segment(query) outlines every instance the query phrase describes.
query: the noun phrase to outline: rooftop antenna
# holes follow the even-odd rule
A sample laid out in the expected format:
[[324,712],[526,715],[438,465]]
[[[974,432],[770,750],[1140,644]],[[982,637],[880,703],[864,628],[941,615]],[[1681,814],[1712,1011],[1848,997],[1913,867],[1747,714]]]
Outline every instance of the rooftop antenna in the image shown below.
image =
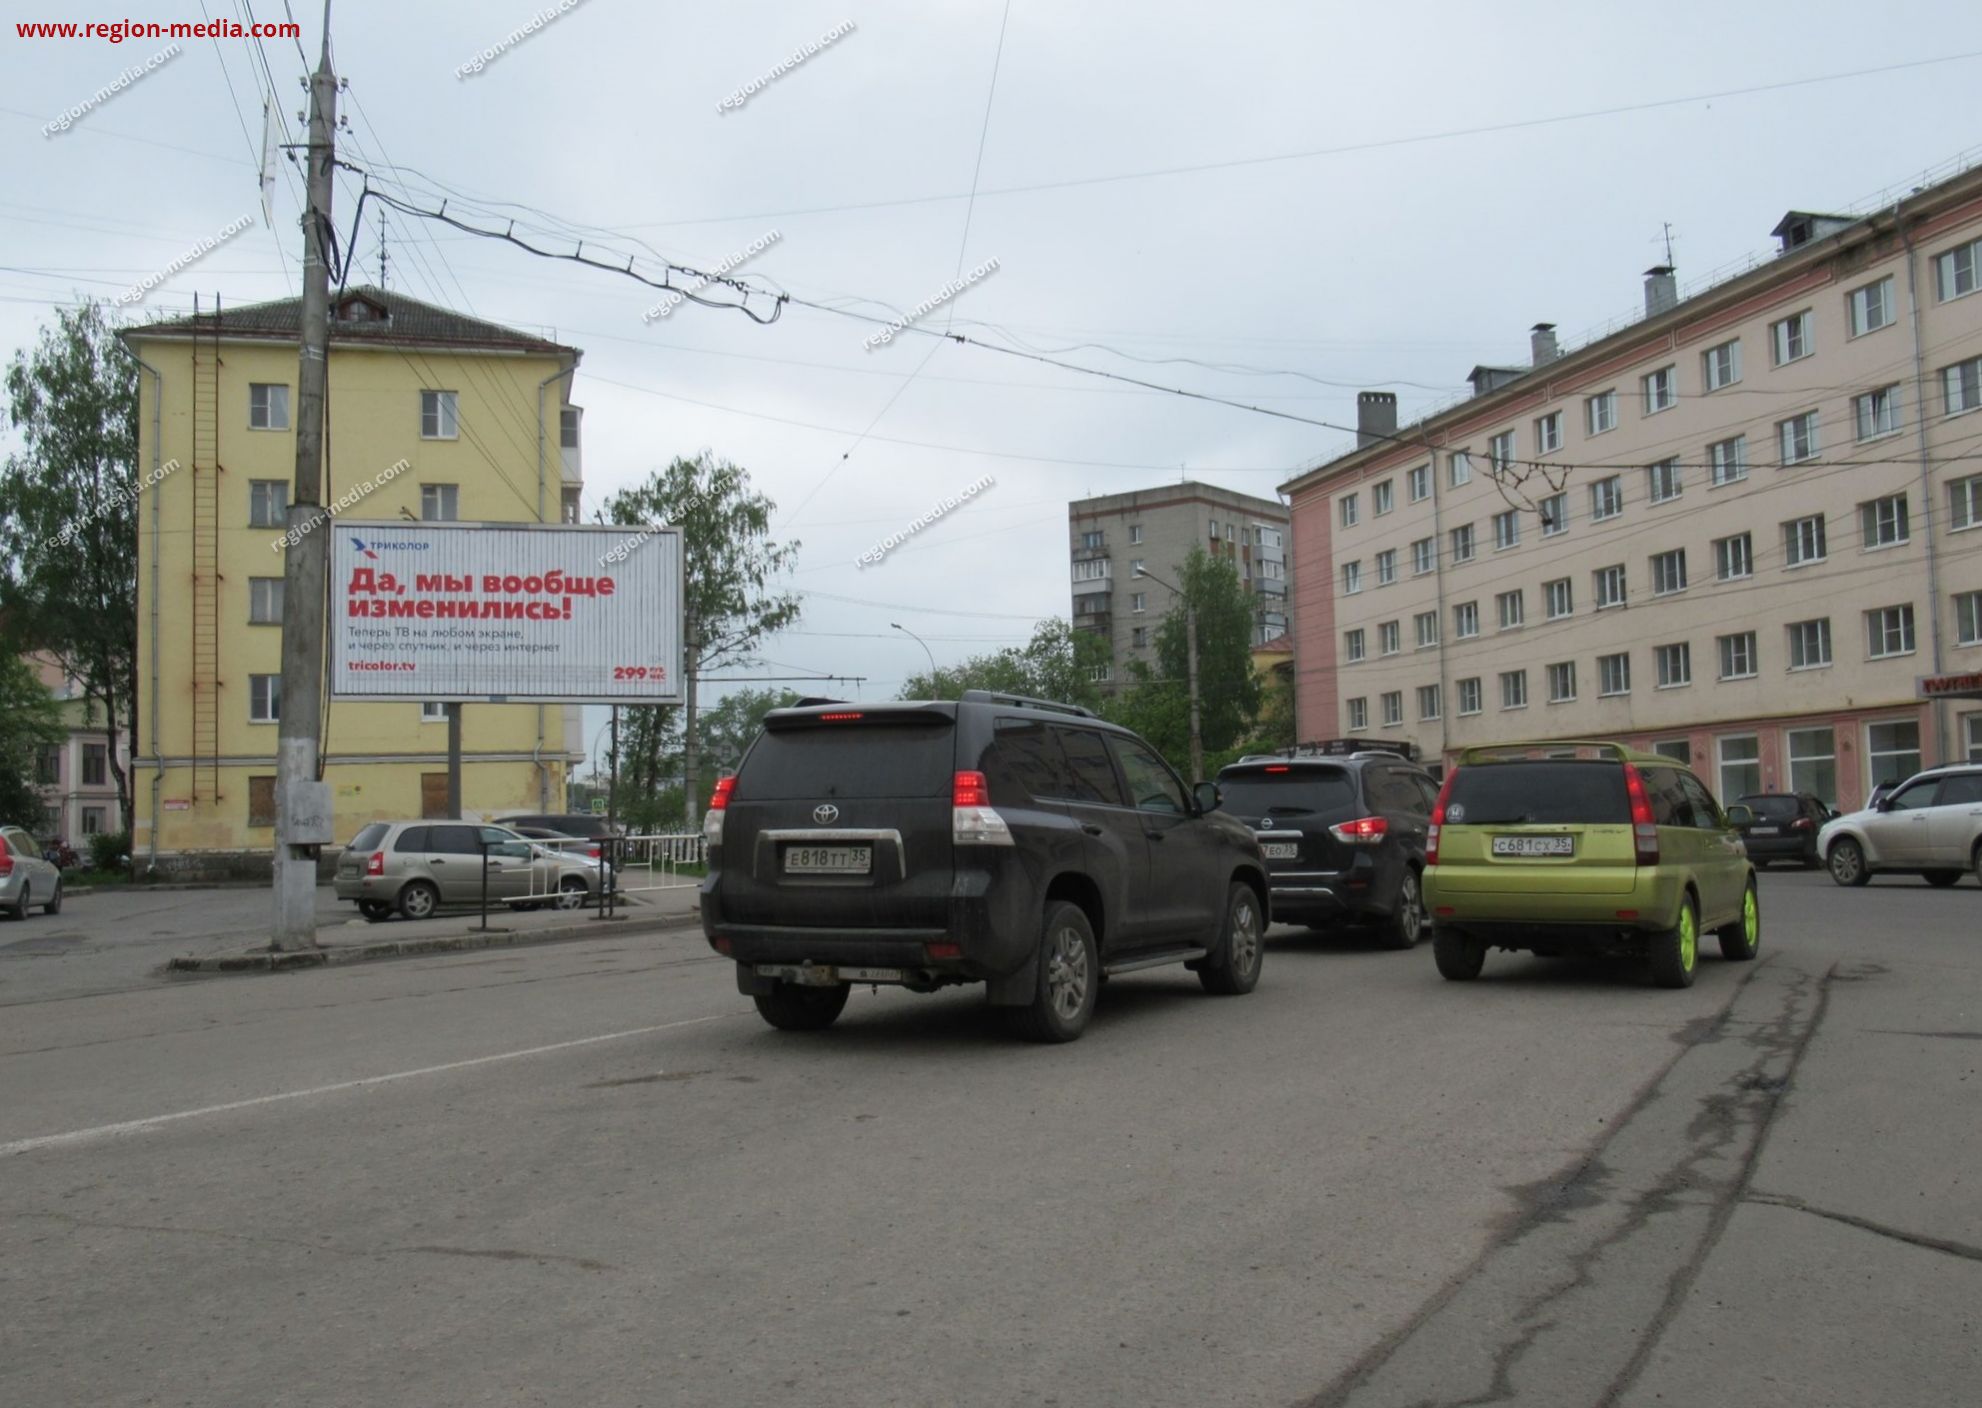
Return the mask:
[[1666,266],[1676,267],[1674,257],[1672,227],[1671,222],[1662,222]]
[[381,291],[387,290],[388,284],[387,217],[386,210],[382,207],[379,214],[379,248],[378,252],[379,270],[379,284]]

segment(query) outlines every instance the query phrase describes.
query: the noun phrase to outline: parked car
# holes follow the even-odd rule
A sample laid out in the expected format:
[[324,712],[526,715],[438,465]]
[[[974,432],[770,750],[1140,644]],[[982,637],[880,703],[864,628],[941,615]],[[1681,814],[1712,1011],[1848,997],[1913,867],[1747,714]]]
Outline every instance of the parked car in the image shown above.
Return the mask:
[[1912,776],[1862,810],[1830,820],[1819,832],[1818,846],[1834,881],[1841,886],[1863,886],[1875,873],[1894,872],[1917,873],[1936,886],[1953,886],[1970,870],[1982,881],[1982,765],[1969,764],[1933,768]]
[[59,868],[44,857],[38,844],[28,830],[12,826],[0,826],[0,910],[19,920],[26,920],[30,907],[38,905],[49,915],[60,913],[62,899],[62,880]]
[[1660,986],[1685,988],[1694,982],[1699,938],[1707,930],[1717,935],[1723,957],[1736,961],[1754,958],[1761,934],[1755,872],[1735,828],[1754,819],[1744,805],[1722,811],[1706,786],[1690,770],[1661,755],[1636,753],[1613,742],[1576,742],[1465,749],[1441,786],[1431,821],[1424,892],[1433,917],[1434,957],[1443,977],[1460,982],[1478,977],[1489,946],[1553,956],[1571,952],[1618,952],[1645,958]]
[[333,882],[338,899],[354,901],[365,918],[377,923],[396,911],[408,920],[427,919],[444,907],[477,907],[483,899],[483,844],[487,843],[487,898],[489,903],[527,907],[549,904],[561,909],[576,909],[596,900],[601,892],[603,867],[594,857],[560,851],[529,840],[507,828],[463,822],[375,822],[361,829],[339,859]]
[[603,814],[583,813],[563,813],[559,814],[523,814],[494,818],[494,824],[519,829],[526,827],[546,830],[564,836],[598,840],[611,836],[624,834],[624,828],[610,825]]
[[1251,829],[1216,809],[1212,784],[1188,788],[1156,751],[1133,733],[1071,706],[971,690],[958,701],[799,706],[771,711],[733,776],[719,781],[705,821],[709,869],[700,891],[703,930],[713,949],[736,962],[738,985],[772,1026],[793,1030],[823,1029],[839,1017],[853,983],[895,984],[920,992],[978,981],[1029,1040],[1070,1042],[1088,1026],[1103,976],[1168,964],[1184,964],[1214,993],[1248,993],[1260,976],[1267,895],[1266,871]]
[[1761,793],[1744,795],[1736,800],[1753,814],[1752,823],[1737,827],[1749,856],[1761,869],[1777,861],[1795,862],[1810,870],[1823,864],[1816,840],[1823,825],[1838,814],[1815,795],[1807,793]]
[[1425,840],[1438,785],[1424,769],[1387,750],[1367,750],[1341,757],[1249,756],[1219,771],[1220,807],[1255,830],[1267,868],[1271,921],[1328,929],[1348,922],[1373,921],[1388,946],[1408,949],[1417,943],[1426,925],[1421,890]]

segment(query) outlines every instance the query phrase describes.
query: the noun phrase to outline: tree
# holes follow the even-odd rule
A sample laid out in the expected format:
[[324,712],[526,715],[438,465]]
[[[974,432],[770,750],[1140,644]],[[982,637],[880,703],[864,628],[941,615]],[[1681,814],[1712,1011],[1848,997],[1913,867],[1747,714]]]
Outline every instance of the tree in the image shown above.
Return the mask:
[[1075,631],[1066,619],[1052,618],[1038,622],[1027,645],[973,656],[961,664],[908,678],[899,697],[906,699],[956,699],[967,689],[981,689],[1075,704],[1100,712],[1102,701],[1095,673],[1109,659],[1106,640],[1091,632]]
[[[790,570],[800,543],[773,543],[770,532],[775,502],[750,488],[747,470],[704,452],[691,459],[677,458],[643,484],[614,494],[604,508],[612,522],[630,525],[674,525],[683,529],[688,703],[682,715],[686,825],[694,826],[701,797],[694,682],[706,670],[751,660],[760,641],[797,621],[802,606],[797,596],[770,585]],[[630,738],[622,738],[622,764],[638,746],[640,763],[658,763],[667,726],[658,719],[659,709],[635,709]]]
[[715,768],[722,771],[734,770],[744,751],[762,729],[764,716],[773,709],[793,706],[801,696],[788,689],[755,689],[747,687],[728,695],[699,718],[704,753]]
[[56,326],[44,328],[33,353],[18,353],[6,374],[10,419],[26,446],[0,469],[0,612],[23,642],[54,657],[104,719],[111,742],[108,756],[126,831],[132,826],[132,795],[117,743],[136,717],[137,586],[136,547],[138,367],[93,301],[78,308],[58,310]]
[[0,821],[38,832],[43,828],[43,803],[35,784],[37,761],[42,750],[60,743],[66,735],[59,705],[12,642],[0,642],[5,651],[0,656]]
[[1157,673],[1136,661],[1130,673],[1137,683],[1118,698],[1109,716],[1141,733],[1175,764],[1189,757],[1188,636],[1185,602],[1196,607],[1201,741],[1206,758],[1230,749],[1249,732],[1260,706],[1261,687],[1252,662],[1255,604],[1231,561],[1194,548],[1176,580],[1184,595],[1175,601],[1156,632]]

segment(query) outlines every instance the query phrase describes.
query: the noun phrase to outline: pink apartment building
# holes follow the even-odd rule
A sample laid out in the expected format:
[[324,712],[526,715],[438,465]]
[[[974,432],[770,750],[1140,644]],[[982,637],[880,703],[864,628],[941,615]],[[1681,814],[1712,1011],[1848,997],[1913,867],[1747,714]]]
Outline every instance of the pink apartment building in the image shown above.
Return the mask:
[[1669,268],[1648,271],[1643,318],[1572,352],[1560,353],[1550,324],[1535,326],[1530,366],[1475,368],[1473,397],[1400,429],[1392,395],[1361,395],[1358,446],[1290,481],[1295,659],[1300,736],[1373,735],[1412,740],[1430,756],[1510,739],[1614,738],[1686,759],[1726,797],[1759,790],[1812,790],[1838,806],[1858,806],[1874,784],[1943,760],[1982,757],[1982,203],[1982,169],[1970,169],[1860,217],[1791,212],[1777,228],[1774,258],[1680,300]]

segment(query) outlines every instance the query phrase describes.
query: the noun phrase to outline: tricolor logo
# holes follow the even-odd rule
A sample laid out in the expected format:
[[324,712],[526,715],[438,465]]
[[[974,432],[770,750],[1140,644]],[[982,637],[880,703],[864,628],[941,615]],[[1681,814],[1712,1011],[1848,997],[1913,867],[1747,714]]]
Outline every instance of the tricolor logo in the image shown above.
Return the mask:
[[351,541],[357,550],[365,557],[372,560],[378,560],[378,554],[370,548],[362,541],[354,537]]

